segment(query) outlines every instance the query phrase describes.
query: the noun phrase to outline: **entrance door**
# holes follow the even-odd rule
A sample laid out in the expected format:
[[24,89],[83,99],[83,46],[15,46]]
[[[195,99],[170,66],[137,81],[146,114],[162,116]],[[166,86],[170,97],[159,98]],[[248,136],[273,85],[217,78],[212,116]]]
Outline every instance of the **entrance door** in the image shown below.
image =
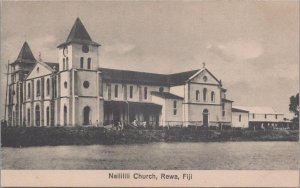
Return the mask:
[[205,109],[203,111],[203,125],[204,127],[208,127],[208,111],[209,110]]
[[85,125],[89,125],[90,123],[90,107],[86,106],[85,108],[84,106],[83,113],[84,119],[83,124]]
[[113,114],[114,125],[117,126],[120,121],[121,121],[120,112],[121,111],[116,110],[118,111],[114,111]]

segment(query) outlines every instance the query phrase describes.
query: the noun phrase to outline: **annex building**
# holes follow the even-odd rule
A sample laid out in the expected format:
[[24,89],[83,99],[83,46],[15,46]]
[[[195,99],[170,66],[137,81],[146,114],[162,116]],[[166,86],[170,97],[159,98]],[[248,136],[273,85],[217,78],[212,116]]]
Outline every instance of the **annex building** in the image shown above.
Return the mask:
[[6,107],[8,114],[8,124],[14,126],[71,126],[94,125],[100,126],[104,125],[129,124],[133,122],[147,126],[172,126],[176,125],[183,126],[193,125],[200,126],[207,126],[232,125],[232,101],[226,98],[226,91],[221,82],[204,65],[200,69],[172,74],[160,74],[103,68],[99,62],[99,44],[92,39],[81,21],[77,18],[65,42],[58,46],[58,63],[48,62],[35,58],[27,42],[24,43],[16,60],[10,64],[10,81],[8,85],[8,98]]

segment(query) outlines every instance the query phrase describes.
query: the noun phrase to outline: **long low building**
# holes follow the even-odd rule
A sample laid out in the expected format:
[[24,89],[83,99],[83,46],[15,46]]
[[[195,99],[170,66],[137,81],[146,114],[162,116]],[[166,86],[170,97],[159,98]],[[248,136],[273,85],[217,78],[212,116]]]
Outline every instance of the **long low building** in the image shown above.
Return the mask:
[[[284,114],[276,112],[272,107],[263,107],[259,106],[253,107],[237,106],[233,106],[232,112],[233,114],[233,126],[238,125],[236,126],[246,125],[246,120],[248,120],[248,127],[252,129],[266,129],[270,128],[283,127],[287,126],[290,123],[284,119]],[[248,118],[246,117],[248,114]],[[243,119],[243,121],[239,120]]]

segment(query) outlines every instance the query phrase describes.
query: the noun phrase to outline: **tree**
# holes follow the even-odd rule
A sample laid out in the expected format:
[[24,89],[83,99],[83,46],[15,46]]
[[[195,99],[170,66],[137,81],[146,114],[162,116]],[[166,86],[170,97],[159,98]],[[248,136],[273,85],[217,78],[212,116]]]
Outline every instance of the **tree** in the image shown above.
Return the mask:
[[294,121],[297,121],[298,123],[299,115],[299,94],[299,93],[295,95],[297,96],[291,96],[290,98],[289,111],[293,113],[294,113],[295,116]]

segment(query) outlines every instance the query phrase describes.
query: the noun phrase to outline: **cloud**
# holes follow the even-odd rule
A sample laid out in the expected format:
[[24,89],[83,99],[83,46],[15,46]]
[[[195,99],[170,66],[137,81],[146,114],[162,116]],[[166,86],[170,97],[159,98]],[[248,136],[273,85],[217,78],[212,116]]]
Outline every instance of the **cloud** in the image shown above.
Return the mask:
[[243,40],[239,39],[241,40],[236,40],[223,43],[220,43],[214,46],[215,45],[208,44],[207,47],[209,49],[213,49],[218,52],[222,55],[227,59],[241,60],[245,60],[252,59],[260,57],[263,53],[263,47],[261,43],[256,41],[248,40]]

